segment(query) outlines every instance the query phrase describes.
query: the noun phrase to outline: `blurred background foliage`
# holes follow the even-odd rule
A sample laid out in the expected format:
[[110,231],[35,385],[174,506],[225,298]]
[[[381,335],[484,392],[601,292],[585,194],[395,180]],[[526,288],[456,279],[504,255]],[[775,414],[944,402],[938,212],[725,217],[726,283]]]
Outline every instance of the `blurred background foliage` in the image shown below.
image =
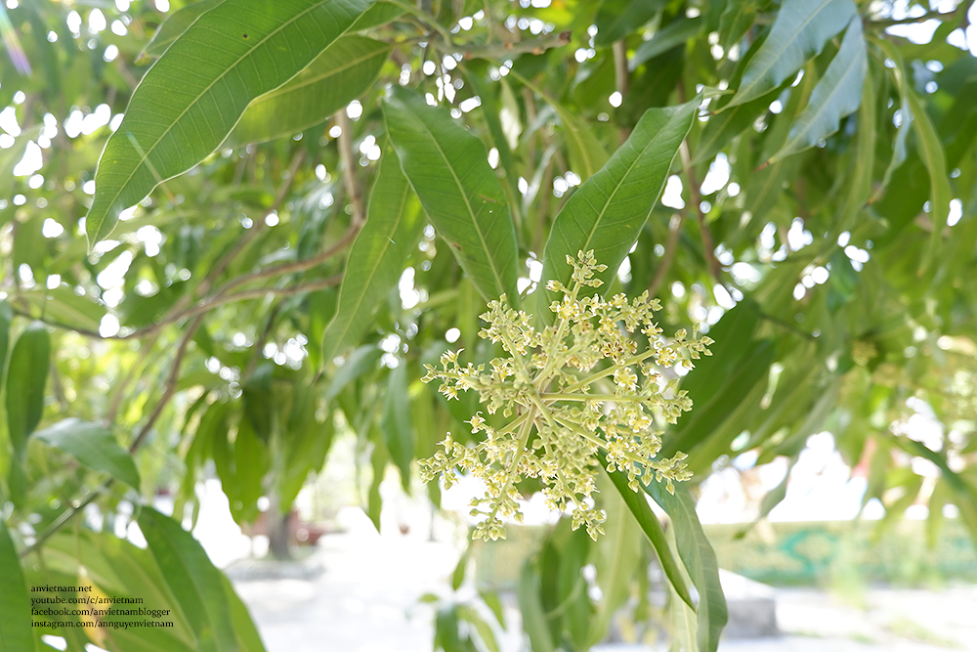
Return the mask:
[[[977,218],[977,72],[969,2],[702,0],[305,1],[260,8],[246,1],[8,0],[0,8],[0,304],[2,563],[21,567],[29,582],[77,583],[80,571],[104,591],[127,596],[151,592],[168,605],[215,601],[205,623],[186,612],[175,633],[113,633],[121,649],[201,649],[212,635],[222,648],[262,649],[245,610],[217,570],[185,590],[177,586],[199,549],[180,526],[151,509],[155,496],[172,495],[176,520],[191,528],[197,513],[196,481],[217,474],[238,523],[253,523],[265,508],[276,555],[289,555],[283,523],[302,485],[325,464],[335,434],[355,434],[363,507],[378,522],[383,471],[393,465],[409,490],[415,459],[430,456],[447,430],[464,442],[475,397],[449,402],[419,381],[422,364],[462,345],[464,362],[489,360],[493,350],[476,337],[485,303],[513,286],[525,297],[535,293],[558,214],[576,193],[599,196],[591,177],[641,184],[661,202],[620,207],[585,224],[621,252],[609,291],[661,296],[665,332],[696,327],[717,343],[682,384],[696,407],[666,432],[665,455],[686,451],[696,484],[748,452],[758,465],[781,458],[793,465],[811,435],[827,429],[844,459],[886,509],[879,528],[890,527],[914,504],[928,507],[927,534],[935,542],[949,513],[977,539],[977,315]],[[602,508],[621,516],[598,544],[560,524],[540,543],[519,579],[519,602],[532,650],[585,650],[605,635],[611,613],[628,599],[655,554],[613,491]],[[447,651],[489,645],[492,630],[469,604],[440,605],[436,644]],[[715,602],[696,632],[673,631],[691,649],[714,649],[726,613]],[[659,144],[645,180],[620,169],[620,157],[647,141]],[[579,589],[580,567],[596,563],[603,599]],[[502,230],[475,250],[459,243],[475,224]],[[250,49],[248,29],[289,44],[272,53]],[[214,47],[238,58],[231,66],[194,40],[215,24]],[[147,154],[135,134],[152,133],[155,117],[169,130]],[[64,629],[70,646],[105,642],[96,631]],[[790,475],[756,507],[760,519],[783,499]],[[214,96],[187,109],[182,93],[196,84]],[[120,539],[138,521],[150,552]],[[675,141],[669,149],[646,134],[654,122]],[[677,548],[693,583],[704,566]],[[438,179],[451,172],[459,187],[442,198]],[[51,630],[0,630],[0,637],[39,636]],[[503,270],[493,281],[483,271],[485,260]],[[689,124],[675,126],[687,101]],[[443,165],[426,157],[443,148]],[[644,616],[661,614],[643,600]]]

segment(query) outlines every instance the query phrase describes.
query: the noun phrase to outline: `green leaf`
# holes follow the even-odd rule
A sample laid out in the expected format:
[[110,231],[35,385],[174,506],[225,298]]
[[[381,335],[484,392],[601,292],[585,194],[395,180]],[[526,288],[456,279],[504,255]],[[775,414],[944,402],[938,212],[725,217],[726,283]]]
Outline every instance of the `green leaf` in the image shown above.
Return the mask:
[[0,652],[24,652],[36,649],[31,626],[31,605],[17,551],[4,523],[0,519],[0,567],[3,571],[0,575]]
[[327,361],[357,343],[366,331],[390,290],[395,287],[402,273],[405,263],[418,244],[425,223],[424,214],[401,169],[399,161],[393,148],[387,147],[384,152],[369,201],[367,220],[352,246],[340,290],[338,308],[323,337],[323,360]]
[[662,54],[696,37],[705,28],[705,21],[702,17],[688,18],[683,17],[676,20],[656,32],[652,38],[641,43],[636,49],[628,63],[628,68],[632,72],[645,62]]
[[[867,56],[860,16],[855,16],[848,27],[839,50],[829,65],[827,70],[814,88],[809,103],[791,128],[787,141],[778,153],[771,158],[772,162],[817,144],[838,130],[841,119],[857,110],[860,104],[867,71]],[[874,130],[874,125],[869,128]]]
[[403,15],[404,11],[401,7],[391,3],[378,0],[371,5],[349,28],[348,32],[357,32],[382,26]]
[[0,390],[4,385],[7,355],[9,348],[9,333],[10,327],[13,317],[13,313],[9,304],[4,300],[0,300]]
[[101,321],[106,312],[103,305],[83,296],[79,296],[73,291],[67,287],[62,286],[52,289],[41,289],[34,291],[24,292],[19,295],[26,303],[34,307],[36,316],[56,322],[66,327],[98,332]]
[[[669,587],[669,591],[671,598],[670,609],[675,630],[675,638],[681,649],[690,652],[697,650],[698,616],[694,609],[687,603],[680,601],[673,582]],[[674,528],[669,528],[666,543],[670,550],[676,550],[676,545]],[[681,578],[683,582],[689,577],[682,567],[680,570]]]
[[869,80],[862,90],[862,96],[857,123],[857,131],[855,149],[851,162],[851,186],[846,197],[838,222],[841,226],[837,231],[850,230],[858,213],[870,200],[872,193],[872,187],[877,131],[876,87],[873,81]]
[[509,73],[534,92],[544,98],[557,112],[563,125],[564,136],[568,149],[571,167],[583,180],[587,180],[605,165],[608,159],[607,153],[603,146],[586,124],[570,111],[534,84],[514,70]]
[[746,69],[741,83],[729,107],[740,105],[756,98],[779,85],[796,73],[807,60],[821,52],[827,40],[843,30],[857,14],[853,0],[785,0],[765,41]]
[[534,652],[555,652],[555,647],[553,643],[543,605],[540,596],[540,581],[533,565],[528,560],[523,564],[517,587],[517,597],[522,619],[522,625],[530,641],[530,649]]
[[203,0],[188,5],[169,15],[157,29],[152,38],[140,54],[138,59],[145,57],[160,57],[172,43],[184,33],[200,16],[221,4],[225,0]]
[[371,438],[374,443],[371,458],[372,477],[368,492],[367,514],[379,533],[381,525],[380,520],[382,508],[382,497],[380,491],[380,484],[382,483],[390,456],[381,440],[382,436],[374,425],[371,429]]
[[[605,281],[605,291],[637,237],[661,194],[673,159],[690,128],[699,103],[697,99],[679,106],[648,110],[635,127],[631,135],[600,171],[582,184],[567,202],[555,220],[544,249],[541,287],[554,278],[569,287],[572,268],[566,263],[566,255],[576,257],[579,251],[594,250],[597,261],[609,267],[605,272],[597,276]],[[559,297],[557,293],[546,290],[540,292],[540,312],[550,320],[549,303]]]
[[[636,493],[630,489],[626,475],[619,472],[607,473],[631,514],[648,538],[655,550],[663,570],[673,589],[680,598],[691,607],[695,608],[686,583],[682,577],[681,570],[668,545],[664,529],[648,503],[645,497]],[[607,467],[603,453],[601,453],[602,466]]]
[[374,369],[383,352],[374,345],[363,345],[355,350],[347,357],[343,366],[339,368],[333,377],[325,396],[326,400],[332,400],[350,383],[363,374]]
[[240,652],[265,652],[265,648],[261,640],[260,635],[247,607],[236,593],[230,581],[225,575],[221,574],[225,597],[229,604],[232,623],[239,647]]
[[595,21],[597,32],[593,42],[596,47],[605,47],[625,37],[648,22],[660,9],[664,3],[659,0],[604,0],[597,13]]
[[[590,643],[595,644],[604,639],[610,627],[614,613],[623,606],[630,594],[631,584],[640,566],[641,556],[641,541],[636,521],[627,516],[630,507],[618,492],[603,490],[601,494],[607,517],[604,527],[606,534],[597,540],[597,553],[594,563],[596,570],[596,580],[602,594],[590,630]],[[606,473],[601,479],[606,486]]]
[[923,273],[935,259],[943,238],[943,231],[946,227],[952,195],[943,146],[923,103],[917,94],[907,88],[907,98],[913,118],[919,153],[930,177],[930,195],[931,209],[929,214],[932,230],[930,240],[919,266],[919,274]]
[[720,635],[728,619],[728,610],[720,582],[715,554],[703,530],[696,513],[694,500],[685,486],[680,484],[675,486],[675,493],[671,494],[659,482],[651,482],[643,488],[668,514],[674,527],[676,544],[680,556],[699,594],[697,640],[699,652],[716,652]]
[[291,135],[320,123],[361,95],[373,85],[392,45],[360,36],[345,36],[335,41],[301,72],[284,85],[254,100],[248,107],[224,146],[264,141]]
[[47,428],[37,431],[34,436],[49,445],[64,451],[89,468],[106,473],[134,488],[138,491],[140,487],[140,478],[132,458],[128,452],[118,444],[110,431],[99,425],[85,422],[75,418],[70,418],[61,421]]
[[519,302],[516,284],[518,257],[515,233],[506,198],[487,160],[487,153],[481,140],[456,122],[443,107],[430,107],[419,94],[399,86],[393,86],[383,102],[384,116],[388,134],[399,156],[402,168],[437,231],[448,243],[465,272],[486,299],[493,299],[505,293],[511,303]]
[[20,335],[11,353],[6,390],[6,401],[8,433],[16,455],[21,456],[25,453],[28,436],[34,431],[40,421],[44,405],[44,392],[50,364],[50,339],[46,327],[41,322],[34,322]]
[[198,18],[147,73],[132,96],[119,129],[108,140],[96,173],[96,192],[85,223],[90,246],[106,237],[116,225],[120,212],[137,203],[162,182],[190,169],[215,150],[231,131],[251,101],[288,81],[345,31],[369,5],[369,0],[292,0],[261,4],[260,12],[252,0],[227,0]]
[[138,523],[148,544],[149,549],[196,637],[199,649],[217,652],[234,651],[239,649],[231,617],[231,612],[222,575],[211,563],[201,545],[174,520],[145,505],[138,518]]
[[414,443],[415,437],[411,416],[409,390],[409,381],[406,361],[402,360],[400,365],[390,372],[381,422],[385,443],[392,459],[400,471],[402,485],[406,491],[410,492],[410,466],[414,456]]

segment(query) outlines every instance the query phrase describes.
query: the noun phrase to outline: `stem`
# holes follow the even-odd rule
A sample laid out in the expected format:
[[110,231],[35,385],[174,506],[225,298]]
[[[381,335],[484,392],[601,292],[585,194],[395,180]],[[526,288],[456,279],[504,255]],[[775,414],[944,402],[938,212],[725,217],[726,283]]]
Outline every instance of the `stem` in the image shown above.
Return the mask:
[[652,349],[629,359],[622,364],[614,365],[574,383],[563,390],[565,392],[570,392],[590,384],[597,380],[613,374],[616,371],[644,361],[644,360],[657,354],[657,351]]
[[531,411],[525,413],[527,417],[520,432],[519,437],[518,446],[506,470],[506,480],[500,491],[498,500],[489,516],[490,519],[494,519],[512,484],[515,472],[528,446],[528,440],[532,431],[533,420]]
[[554,401],[579,401],[583,402],[592,401],[623,402],[646,402],[650,400],[647,397],[626,395],[620,396],[609,394],[574,394],[553,393],[540,395],[540,399]]

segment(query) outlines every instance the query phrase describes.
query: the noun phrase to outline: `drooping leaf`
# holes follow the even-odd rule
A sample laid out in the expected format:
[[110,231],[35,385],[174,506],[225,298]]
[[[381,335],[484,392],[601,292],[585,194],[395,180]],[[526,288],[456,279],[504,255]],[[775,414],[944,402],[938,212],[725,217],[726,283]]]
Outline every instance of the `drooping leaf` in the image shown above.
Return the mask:
[[675,494],[670,494],[663,484],[653,481],[643,487],[669,516],[673,524],[678,552],[699,596],[697,611],[697,652],[716,652],[720,635],[728,620],[728,610],[719,577],[717,560],[710,543],[703,530],[696,513],[694,500],[684,485],[675,485]]
[[677,46],[685,43],[699,34],[705,28],[705,21],[701,16],[692,18],[679,18],[656,32],[652,38],[643,42],[636,48],[634,53],[628,62],[628,67],[632,72],[645,62],[660,55]]
[[517,588],[517,598],[522,617],[522,626],[529,638],[533,652],[554,652],[555,650],[543,605],[540,598],[539,578],[534,570],[533,565],[528,561],[523,564]]
[[9,348],[9,332],[11,323],[13,318],[13,314],[9,304],[4,300],[0,302],[0,388],[4,387],[7,355]]
[[217,652],[234,651],[239,649],[231,616],[231,611],[222,574],[212,564],[200,544],[174,520],[145,505],[138,518],[138,524],[144,535],[151,553],[160,569],[168,587],[174,596],[197,639],[198,648]]
[[729,107],[743,104],[778,86],[797,72],[806,61],[820,52],[827,40],[844,29],[856,14],[856,8],[853,0],[785,0],[765,41],[744,73],[742,81]]
[[[669,585],[669,593],[671,598],[670,609],[675,630],[675,639],[681,649],[687,652],[692,652],[698,649],[697,641],[698,621],[698,615],[694,608],[679,598],[674,583]],[[674,528],[668,528],[666,545],[674,552],[676,545]],[[684,568],[680,568],[680,578],[683,582],[688,579],[688,575]]]
[[265,652],[265,648],[261,640],[260,635],[247,607],[236,593],[230,581],[225,574],[220,574],[224,588],[224,594],[229,605],[232,624],[237,640],[240,652]]
[[[608,489],[602,492],[604,509],[608,517],[603,527],[607,534],[597,539],[597,554],[594,562],[596,569],[596,579],[602,595],[590,631],[590,643],[595,644],[605,637],[610,627],[614,613],[625,603],[630,594],[630,588],[641,561],[641,547],[638,523],[627,515],[629,507],[618,492]],[[606,473],[600,478],[606,487]]]
[[572,168],[583,180],[587,180],[605,165],[608,159],[607,153],[603,146],[583,120],[569,110],[523,76],[514,70],[509,73],[534,92],[544,98],[556,111],[560,118]]
[[355,350],[350,354],[334,376],[326,392],[326,399],[330,400],[335,397],[350,383],[366,372],[374,369],[383,352],[374,345],[363,345]]
[[369,326],[391,288],[397,284],[409,255],[415,249],[423,231],[424,214],[400,167],[400,163],[393,148],[387,147],[383,154],[378,175],[369,200],[367,220],[351,249],[340,291],[338,308],[323,337],[323,360],[327,361],[356,343]]
[[[636,126],[631,135],[600,171],[581,185],[564,206],[554,223],[544,249],[541,283],[544,287],[549,280],[557,280],[569,287],[572,268],[566,263],[566,255],[576,257],[579,251],[593,250],[598,261],[609,268],[598,277],[605,281],[604,290],[634,243],[663,190],[672,161],[691,126],[698,104],[698,99],[680,106],[648,110]],[[548,306],[558,295],[547,290],[540,293],[541,313],[552,319]]]
[[414,430],[411,417],[410,400],[408,389],[407,363],[403,362],[390,372],[381,422],[385,443],[391,458],[399,469],[404,490],[410,492],[410,466],[414,456]]
[[857,212],[869,202],[871,197],[877,132],[876,86],[871,80],[862,88],[862,97],[857,122],[859,128],[856,137],[856,149],[852,159],[851,186],[846,196],[839,220],[841,226],[838,230],[849,230],[854,222]]
[[120,213],[146,196],[156,185],[189,169],[215,150],[231,131],[251,101],[288,81],[345,31],[369,5],[369,0],[285,0],[263,4],[258,11],[250,0],[227,0],[199,17],[171,46],[147,73],[132,96],[119,129],[108,139],[97,170],[95,195],[85,223],[90,246],[107,236],[116,224]]
[[950,208],[950,202],[953,197],[946,165],[945,153],[941,141],[921,99],[912,89],[907,89],[907,98],[913,117],[914,128],[919,154],[930,176],[930,197],[931,209],[929,213],[932,231],[929,242],[919,268],[921,274],[934,260],[943,238],[943,231],[946,226]]
[[105,307],[90,299],[76,294],[67,287],[61,286],[53,289],[46,288],[25,292],[20,295],[24,302],[32,307],[31,313],[39,318],[52,321],[69,328],[74,328],[97,332],[100,326],[101,320],[105,313]]
[[291,135],[325,121],[334,113],[362,95],[375,81],[391,48],[390,44],[359,36],[344,36],[331,44],[301,72],[284,85],[252,101],[224,145],[235,145],[264,141]]
[[[619,472],[607,473],[614,486],[623,499],[626,506],[654,548],[662,568],[673,589],[681,599],[694,609],[694,605],[687,586],[682,577],[679,566],[668,545],[664,530],[644,496],[636,493],[630,489],[626,476]],[[603,459],[602,454],[602,466],[606,466]]]
[[157,57],[162,55],[170,45],[186,31],[200,16],[214,8],[225,0],[202,0],[185,6],[168,16],[157,29],[149,43],[145,47],[139,57]]
[[814,88],[809,103],[791,128],[787,141],[777,154],[772,157],[770,161],[776,161],[799,151],[815,145],[838,130],[841,119],[857,110],[860,104],[867,71],[867,57],[860,17],[855,16],[850,23],[838,52],[829,65],[828,69]]
[[444,108],[429,106],[419,94],[395,85],[383,102],[387,131],[400,159],[402,169],[439,234],[446,240],[466,273],[485,298],[492,299],[505,293],[513,304],[519,302],[516,284],[518,255],[514,230],[505,196],[487,160],[487,153],[481,140],[456,123]]
[[595,46],[600,47],[608,46],[630,34],[637,28],[648,22],[661,8],[664,3],[659,0],[604,0],[599,8],[595,21],[597,33],[594,39]]
[[35,650],[35,644],[31,626],[31,605],[19,559],[13,542],[3,521],[0,519],[0,566],[3,570],[0,574],[0,652],[25,652]]
[[19,457],[24,454],[28,437],[36,428],[41,418],[44,404],[44,392],[50,364],[50,339],[46,327],[41,322],[34,322],[19,336],[10,355],[5,399],[7,413],[8,433],[15,452]]
[[379,533],[381,526],[380,519],[382,508],[382,496],[380,492],[380,485],[383,480],[390,456],[382,440],[383,438],[379,428],[374,425],[370,430],[370,436],[374,445],[371,456],[371,465],[373,476],[368,490],[367,503],[367,514]]
[[49,445],[64,451],[89,468],[106,473],[138,490],[140,486],[140,480],[138,472],[131,456],[116,440],[110,431],[99,425],[85,422],[75,418],[69,418],[36,432],[34,436]]

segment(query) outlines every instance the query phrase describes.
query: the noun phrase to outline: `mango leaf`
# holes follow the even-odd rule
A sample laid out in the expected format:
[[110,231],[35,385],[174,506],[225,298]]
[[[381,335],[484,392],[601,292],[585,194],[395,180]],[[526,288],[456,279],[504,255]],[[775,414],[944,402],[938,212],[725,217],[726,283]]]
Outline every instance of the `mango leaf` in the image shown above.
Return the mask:
[[699,600],[697,611],[697,652],[716,652],[720,635],[728,619],[728,610],[720,582],[715,554],[703,530],[696,513],[694,500],[685,486],[681,484],[675,485],[675,494],[670,494],[663,484],[653,481],[643,488],[669,515],[675,532],[676,548],[698,592]]
[[843,30],[856,15],[856,7],[852,0],[785,0],[765,41],[748,66],[735,96],[728,106],[733,107],[750,101],[778,86],[797,72],[806,61],[821,52],[827,40]]
[[196,636],[199,649],[221,652],[239,650],[223,578],[219,570],[213,566],[199,543],[174,520],[145,505],[138,518],[138,524],[144,535],[151,553],[160,569],[168,587],[177,601],[192,630]]
[[[630,594],[631,584],[640,565],[641,557],[641,541],[637,522],[626,515],[629,509],[619,492],[602,490],[603,508],[607,514],[607,520],[604,526],[607,534],[597,540],[597,553],[594,562],[596,569],[596,580],[602,594],[590,630],[590,643],[595,644],[605,637],[610,627],[614,613],[625,603]],[[601,480],[606,484],[606,474],[602,474]]]
[[[668,587],[671,599],[670,608],[673,624],[675,628],[675,639],[681,649],[690,652],[698,649],[697,641],[698,617],[693,607],[680,600],[673,583]],[[667,533],[667,544],[670,550],[677,553],[674,528],[670,527]],[[680,568],[681,578],[683,582],[689,579],[684,568]]]
[[[637,237],[661,194],[673,159],[690,128],[699,103],[697,99],[679,106],[648,110],[635,127],[631,135],[599,172],[583,183],[567,202],[555,220],[544,249],[541,287],[554,278],[569,287],[572,268],[566,263],[566,255],[576,257],[579,251],[594,250],[597,261],[609,267],[605,272],[597,276],[605,281],[605,291]],[[546,290],[540,293],[540,314],[552,319],[549,304],[558,297],[557,293]]]
[[861,103],[857,120],[858,127],[854,154],[851,164],[851,186],[846,196],[839,220],[840,227],[837,231],[849,230],[853,225],[857,214],[870,200],[872,193],[872,181],[875,157],[877,129],[876,85],[871,81],[863,86]]
[[[677,595],[694,610],[694,605],[686,583],[683,579],[680,566],[674,557],[666,539],[665,532],[656,516],[644,496],[637,494],[629,488],[626,475],[619,472],[612,472],[607,474],[620,495],[628,509],[651,543],[655,550],[665,574]],[[606,468],[605,454],[600,453],[602,466]]]
[[523,565],[517,587],[517,597],[522,619],[523,628],[530,640],[530,649],[534,652],[555,652],[555,648],[547,622],[547,617],[540,596],[540,581],[531,562],[527,560]]
[[409,390],[409,381],[406,362],[401,360],[401,364],[390,372],[381,422],[385,443],[392,459],[399,469],[403,486],[406,491],[410,492],[410,466],[414,456],[414,432],[411,416]]
[[24,302],[36,308],[32,312],[39,317],[56,322],[69,328],[75,328],[97,332],[100,326],[101,320],[106,311],[103,306],[83,296],[79,296],[73,291],[67,287],[62,286],[52,289],[43,289],[25,292],[20,295]]
[[405,11],[400,7],[390,2],[386,2],[378,0],[372,4],[364,13],[359,16],[349,28],[349,32],[357,32],[381,26],[386,24],[402,15]]
[[867,71],[867,56],[860,16],[855,16],[850,23],[838,52],[829,65],[827,70],[814,88],[809,102],[797,120],[792,126],[786,143],[770,160],[774,162],[794,153],[815,145],[838,130],[841,119],[857,110],[860,104]]
[[953,197],[946,165],[945,153],[941,141],[921,99],[912,89],[907,89],[906,96],[912,113],[919,153],[930,177],[930,197],[931,209],[929,214],[932,230],[930,240],[920,264],[919,273],[924,272],[933,261],[943,239],[943,232],[946,226],[950,208],[950,202]]
[[225,575],[220,574],[224,588],[224,593],[229,605],[233,628],[238,642],[240,652],[266,652],[260,635],[246,606],[234,590],[230,581]]
[[383,154],[378,175],[369,200],[367,220],[352,246],[346,266],[335,316],[326,329],[323,338],[323,360],[331,360],[333,356],[358,342],[369,326],[391,288],[395,287],[402,273],[405,263],[421,237],[425,221],[423,212],[402,171],[395,150],[391,147],[386,147]]
[[496,177],[487,160],[487,153],[481,140],[452,119],[445,108],[429,106],[419,94],[395,85],[383,102],[384,117],[389,137],[397,152],[404,172],[439,234],[447,241],[465,272],[486,299],[493,299],[504,293],[512,304],[519,302],[516,286],[518,255],[514,228],[505,196]]
[[0,576],[0,652],[24,652],[36,649],[31,626],[31,605],[17,552],[5,524],[0,519],[0,568],[4,569]]
[[605,165],[608,159],[607,153],[603,146],[586,124],[570,111],[516,71],[511,69],[510,74],[539,96],[543,97],[556,110],[562,124],[572,169],[584,180],[588,179]]
[[352,352],[346,359],[343,366],[339,368],[333,378],[325,394],[326,401],[334,398],[351,382],[363,374],[374,369],[383,352],[374,345],[363,345]]
[[335,41],[301,72],[284,85],[258,98],[251,103],[225,143],[233,146],[253,142],[260,142],[294,134],[324,121],[334,113],[362,95],[374,83],[391,48],[389,44],[359,36],[345,36]]
[[96,171],[96,192],[85,223],[90,247],[108,235],[116,225],[120,212],[139,202],[160,183],[186,171],[213,152],[231,131],[251,101],[287,82],[344,32],[369,5],[369,0],[293,0],[262,4],[259,12],[252,0],[227,0],[202,15],[174,42],[143,79],[132,96],[119,129],[109,138]]
[[190,4],[169,15],[154,33],[153,37],[140,54],[138,58],[149,57],[160,57],[172,43],[178,38],[203,14],[221,4],[225,0],[201,0],[201,1]]
[[636,29],[648,22],[661,8],[665,4],[660,0],[604,0],[597,13],[595,21],[597,33],[593,40],[596,47],[603,47],[608,46],[630,34]]
[[380,485],[384,477],[387,465],[390,460],[390,456],[382,440],[382,436],[375,424],[370,430],[370,436],[374,444],[371,456],[371,465],[373,476],[368,491],[367,514],[379,533],[380,529],[380,517],[382,509],[382,497],[380,491]]
[[9,436],[15,452],[19,456],[23,456],[26,449],[27,438],[36,428],[41,418],[44,404],[44,393],[50,362],[50,338],[45,326],[39,322],[34,322],[20,335],[11,353],[6,390],[6,402],[8,429]]
[[13,313],[9,304],[4,300],[0,302],[0,389],[4,384],[7,354],[9,347],[9,330],[13,317]]
[[705,28],[705,21],[701,16],[692,18],[679,18],[656,32],[652,38],[641,43],[636,49],[628,63],[628,68],[632,72],[645,62],[685,43],[699,34]]
[[75,418],[69,418],[36,432],[34,436],[49,445],[64,451],[89,468],[106,473],[138,490],[141,486],[138,472],[130,454],[118,444],[110,431],[99,425],[85,422]]

